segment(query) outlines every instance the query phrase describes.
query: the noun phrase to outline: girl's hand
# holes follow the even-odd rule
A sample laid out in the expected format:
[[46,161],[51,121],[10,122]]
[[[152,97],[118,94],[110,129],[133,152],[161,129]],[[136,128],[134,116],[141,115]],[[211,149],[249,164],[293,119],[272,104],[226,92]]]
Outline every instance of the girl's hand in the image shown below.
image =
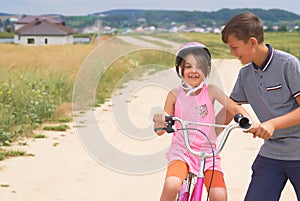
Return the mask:
[[[166,128],[165,114],[161,113],[156,113],[158,114],[154,114],[153,119],[154,125],[154,129],[159,128]],[[159,130],[155,131],[158,135],[161,135],[165,133],[165,130]]]

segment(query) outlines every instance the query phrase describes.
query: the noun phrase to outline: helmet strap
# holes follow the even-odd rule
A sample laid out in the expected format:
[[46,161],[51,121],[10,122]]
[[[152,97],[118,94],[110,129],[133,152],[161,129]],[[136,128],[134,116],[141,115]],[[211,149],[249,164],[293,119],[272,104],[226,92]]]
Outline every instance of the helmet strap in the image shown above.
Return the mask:
[[203,80],[197,87],[193,87],[188,84],[182,79],[181,86],[184,90],[187,90],[186,97],[192,95],[190,94],[194,93],[203,87],[204,84],[206,84],[206,80]]

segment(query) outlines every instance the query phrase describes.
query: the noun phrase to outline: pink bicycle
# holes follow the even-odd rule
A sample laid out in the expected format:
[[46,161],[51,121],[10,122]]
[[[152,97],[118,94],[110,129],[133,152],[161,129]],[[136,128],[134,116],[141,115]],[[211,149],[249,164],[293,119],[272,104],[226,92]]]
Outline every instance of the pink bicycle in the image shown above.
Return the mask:
[[[177,130],[183,130],[185,145],[190,152],[195,155],[200,157],[200,168],[198,176],[190,172],[188,175],[178,194],[178,198],[177,201],[201,201],[202,197],[203,188],[204,182],[204,174],[205,160],[209,157],[213,157],[213,158],[221,152],[229,135],[232,130],[236,128],[240,128],[246,130],[250,129],[252,125],[251,120],[245,117],[240,114],[237,114],[233,117],[236,123],[227,125],[213,124],[204,123],[198,122],[185,121],[177,117],[170,116],[166,116],[167,128],[157,128],[158,130],[162,129],[169,133],[172,133]],[[212,150],[210,153],[202,151],[196,151],[191,148],[189,141],[188,134],[188,130],[196,130],[203,135],[209,140],[205,133],[198,129],[192,128],[187,128],[187,125],[199,125],[206,126],[224,128],[224,133],[215,151],[212,146],[211,149]],[[180,123],[180,128],[174,128],[175,122],[176,121]],[[209,188],[208,190],[207,199],[209,199]]]

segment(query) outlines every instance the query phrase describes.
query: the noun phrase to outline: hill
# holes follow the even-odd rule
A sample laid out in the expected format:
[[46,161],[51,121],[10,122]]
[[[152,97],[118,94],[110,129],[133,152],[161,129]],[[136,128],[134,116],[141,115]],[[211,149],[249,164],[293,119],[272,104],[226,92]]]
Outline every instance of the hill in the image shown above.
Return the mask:
[[[214,11],[209,12],[205,11],[185,11],[179,10],[175,11],[167,10],[152,10],[130,9],[108,10],[110,11],[99,12],[83,16],[64,16],[59,14],[55,15],[65,21],[67,26],[71,26],[77,30],[81,30],[87,27],[97,26],[98,19],[100,19],[103,26],[112,27],[118,29],[127,28],[131,28],[133,29],[140,26],[144,27],[148,27],[152,26],[163,29],[169,28],[174,23],[178,26],[182,25],[190,27],[219,27],[225,24],[230,18],[238,13],[248,11],[252,12],[257,15],[262,19],[265,26],[270,27],[275,25],[285,27],[291,27],[300,26],[300,15],[287,11],[279,9],[271,9],[267,10],[263,9],[250,9],[246,8],[240,9],[231,9],[226,8]],[[3,21],[14,14],[0,13],[0,18],[2,15],[2,23]]]
[[241,12],[245,12],[247,11],[252,12],[257,15],[262,19],[268,21],[276,22],[277,21],[283,21],[298,20],[300,19],[300,15],[287,11],[279,9],[272,9],[268,10],[262,9],[250,9],[246,8],[240,9],[231,9],[226,8],[216,11],[206,12],[208,11],[187,11],[155,10],[139,10],[133,9],[113,10],[102,12],[91,14],[97,16],[102,15],[112,16],[116,17],[117,16],[121,16],[125,17],[129,19],[131,18],[142,17],[147,18],[152,17],[157,20],[164,20],[168,19],[172,20],[181,21],[196,20],[197,18],[215,20],[224,22],[229,20],[233,16]]
[[113,10],[91,14],[94,16],[100,17],[105,25],[113,25],[117,27],[123,27],[141,24],[142,23],[146,23],[150,26],[162,27],[169,26],[171,22],[176,22],[178,24],[193,24],[196,26],[204,26],[202,25],[210,26],[214,25],[216,26],[220,26],[224,24],[233,16],[241,12],[249,11],[259,16],[263,21],[266,26],[276,24],[300,24],[300,15],[294,13],[279,9],[272,9],[268,10],[260,9],[250,9],[246,8],[242,9],[229,9],[225,8],[217,11],[206,12],[202,11],[181,11],[159,10],[137,10],[131,9],[117,10]]

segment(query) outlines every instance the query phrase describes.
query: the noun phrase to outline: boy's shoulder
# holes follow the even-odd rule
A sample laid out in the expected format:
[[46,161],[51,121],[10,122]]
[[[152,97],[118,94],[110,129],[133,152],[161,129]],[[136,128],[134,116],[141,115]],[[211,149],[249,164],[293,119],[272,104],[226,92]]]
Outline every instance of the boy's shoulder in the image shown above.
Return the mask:
[[[264,70],[272,66],[271,68],[282,68],[290,66],[290,64],[291,64],[299,68],[300,68],[300,66],[299,59],[295,56],[285,51],[277,49],[273,49],[275,50],[270,54],[268,59],[264,62],[264,66],[262,67]],[[240,72],[241,73],[245,75],[249,75],[250,71],[253,71],[253,68],[255,71],[255,65],[251,62],[248,63],[241,67]]]
[[250,71],[254,71],[252,70],[254,67],[252,62],[250,62],[244,65],[240,68],[240,72],[247,73]]
[[276,49],[275,49],[274,53],[274,57],[277,58],[291,60],[298,60],[298,58],[292,54],[282,50]]
[[299,69],[300,67],[300,63],[298,58],[290,53],[288,53],[288,52],[276,49],[274,52],[274,53],[271,65],[274,66],[278,66],[276,67],[281,68],[287,70],[292,70],[289,68],[295,69]]

